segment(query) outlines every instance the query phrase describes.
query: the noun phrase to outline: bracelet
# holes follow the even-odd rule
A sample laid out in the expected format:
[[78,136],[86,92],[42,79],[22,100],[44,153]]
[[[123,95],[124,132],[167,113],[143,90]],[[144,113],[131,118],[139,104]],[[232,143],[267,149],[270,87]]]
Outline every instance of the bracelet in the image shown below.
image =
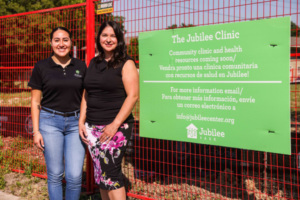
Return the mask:
[[34,137],[36,135],[41,133],[40,132],[40,131],[39,130],[35,131],[32,132]]

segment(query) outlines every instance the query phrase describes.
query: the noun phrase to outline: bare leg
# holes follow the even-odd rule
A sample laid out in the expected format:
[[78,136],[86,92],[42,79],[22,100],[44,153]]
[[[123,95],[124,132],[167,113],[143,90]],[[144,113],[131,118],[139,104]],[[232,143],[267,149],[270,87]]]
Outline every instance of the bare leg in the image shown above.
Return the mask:
[[104,200],[110,200],[109,196],[108,195],[108,190],[106,190],[100,189],[101,199]]
[[108,195],[110,200],[126,200],[126,194],[125,187],[121,187],[121,188],[114,190],[110,190],[108,191]]

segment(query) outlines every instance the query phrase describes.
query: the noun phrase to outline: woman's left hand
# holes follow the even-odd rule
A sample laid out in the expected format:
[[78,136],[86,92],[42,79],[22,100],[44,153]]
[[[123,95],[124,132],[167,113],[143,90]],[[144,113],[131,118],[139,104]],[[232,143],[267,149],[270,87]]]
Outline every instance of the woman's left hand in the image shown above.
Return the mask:
[[120,126],[113,124],[115,123],[112,123],[107,125],[102,129],[102,133],[103,132],[100,137],[100,141],[101,143],[106,142],[108,142],[113,138],[117,131],[119,127]]

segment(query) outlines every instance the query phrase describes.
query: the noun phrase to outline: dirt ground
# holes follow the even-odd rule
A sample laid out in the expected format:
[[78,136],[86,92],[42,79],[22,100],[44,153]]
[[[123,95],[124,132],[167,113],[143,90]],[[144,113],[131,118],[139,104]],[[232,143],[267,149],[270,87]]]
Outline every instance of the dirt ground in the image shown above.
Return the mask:
[[[246,199],[249,200],[287,200],[286,195],[283,190],[277,190],[276,194],[265,193],[253,179],[244,177],[242,180],[238,180],[235,176],[227,176],[225,175],[231,173],[227,168],[223,174],[217,175],[217,177],[211,177],[213,176],[199,178],[193,182],[189,182],[189,177],[186,179],[175,178],[176,174],[173,176],[167,177],[162,181],[154,179],[151,181],[134,178],[134,168],[128,164],[124,173],[130,182],[130,193],[136,194],[154,199],[173,200],[228,200]],[[47,180],[22,174],[22,173],[11,172],[4,175],[4,179],[6,182],[5,188],[1,190],[1,191],[21,197],[25,200],[44,200],[48,199],[47,186]],[[95,192],[95,194],[87,195],[83,191],[80,200],[101,200],[99,193]],[[217,185],[209,184],[209,179],[216,178],[221,182]],[[244,191],[234,189],[239,187],[240,184],[244,185]],[[137,198],[128,197],[128,200],[134,200]],[[268,190],[272,189],[268,185]],[[236,196],[239,198],[229,198]],[[133,184],[132,180],[136,180]],[[218,185],[222,185],[221,189]],[[223,187],[227,185],[229,187]],[[244,194],[239,194],[241,192]]]
[[[131,193],[137,194],[155,199],[174,200],[172,199],[181,200],[226,200],[235,200],[243,198],[230,198],[218,193],[219,189],[208,185],[204,178],[202,183],[198,186],[189,184],[182,180],[180,181],[176,180],[165,180],[170,184],[160,183],[157,181],[149,182],[137,179],[135,184],[131,186]],[[44,200],[48,199],[47,186],[47,180],[34,177],[28,177],[24,174],[12,172],[4,175],[4,178],[6,182],[6,187],[1,191],[21,197],[25,200]],[[246,191],[243,199],[259,200],[285,200],[283,191],[279,190],[277,194],[271,196],[258,189],[254,181],[250,179],[245,179],[244,183]],[[86,195],[83,193],[80,199],[83,200],[101,200],[100,195],[96,193],[92,195]],[[226,177],[222,176],[220,179],[222,184],[226,185]],[[135,200],[136,198],[129,197],[128,200]],[[230,196],[230,191],[227,191]]]
[[4,192],[12,194],[16,196],[23,197],[24,199],[33,200],[44,200],[48,199],[47,186],[46,180],[35,177],[28,177],[23,174],[11,172],[12,173],[5,174],[4,177],[5,182],[6,180],[6,185],[4,189],[0,190]]
[[[293,182],[289,183],[288,181],[296,179],[291,176],[295,172],[283,172],[271,173],[268,170],[267,178],[271,183],[264,181],[262,177],[261,171],[250,170],[244,170],[239,174],[227,168],[219,171],[208,170],[204,177],[187,176],[183,177],[179,174],[173,173],[162,178],[159,171],[150,176],[150,180],[145,180],[145,178],[136,176],[137,171],[132,164],[132,161],[124,161],[123,172],[127,178],[130,186],[130,193],[135,194],[154,199],[173,200],[173,199],[180,200],[230,200],[240,199],[251,200],[282,200],[293,199],[298,194],[289,194],[290,191],[297,192],[297,183]],[[47,184],[47,180],[24,174],[15,172],[11,172],[3,175],[6,185],[1,191],[21,197],[28,200],[44,200],[48,199]],[[39,168],[39,166],[44,166],[44,159],[42,153],[38,151],[31,144],[27,145],[26,140],[21,140],[16,142],[14,138],[10,137],[2,138],[2,146],[0,145],[2,152],[6,151],[15,152],[18,150],[18,153],[13,155],[17,158],[11,162],[14,163],[21,157],[20,161],[32,159],[37,164],[32,166],[32,172],[38,171],[45,172],[45,168]],[[101,198],[98,192],[92,195],[86,195],[83,191],[80,200],[97,200]],[[292,126],[291,131],[293,133],[298,132],[299,134],[300,130]],[[135,200],[136,198],[129,197],[128,200]],[[272,174],[278,174],[272,178]],[[16,149],[17,145],[19,149]]]
[[[167,193],[161,193],[160,188],[161,188],[157,183],[147,184],[143,181],[139,181],[137,185],[134,186],[133,191],[140,187],[139,191],[140,195],[147,196],[155,196],[156,199],[176,199],[180,200],[189,199],[214,200],[221,199],[231,199],[220,195],[212,193],[206,190],[199,187],[193,186],[186,184],[171,184],[166,187],[173,188]],[[34,177],[28,177],[23,174],[12,172],[4,176],[6,183],[6,187],[3,189],[1,191],[15,195],[21,197],[25,200],[44,200],[48,199],[47,186],[47,180]],[[80,199],[92,200],[96,200],[101,199],[99,194],[89,195],[84,195],[83,193]],[[190,189],[199,194],[193,198],[192,195],[188,195],[185,191]],[[129,197],[128,200],[135,200],[136,198]]]

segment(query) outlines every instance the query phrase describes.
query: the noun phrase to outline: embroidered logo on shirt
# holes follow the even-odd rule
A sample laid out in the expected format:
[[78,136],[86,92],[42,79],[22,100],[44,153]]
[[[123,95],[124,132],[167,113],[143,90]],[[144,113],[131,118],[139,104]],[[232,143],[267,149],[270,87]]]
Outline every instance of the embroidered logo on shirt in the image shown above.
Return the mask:
[[82,75],[81,75],[79,70],[76,70],[74,76],[80,78],[82,78]]

